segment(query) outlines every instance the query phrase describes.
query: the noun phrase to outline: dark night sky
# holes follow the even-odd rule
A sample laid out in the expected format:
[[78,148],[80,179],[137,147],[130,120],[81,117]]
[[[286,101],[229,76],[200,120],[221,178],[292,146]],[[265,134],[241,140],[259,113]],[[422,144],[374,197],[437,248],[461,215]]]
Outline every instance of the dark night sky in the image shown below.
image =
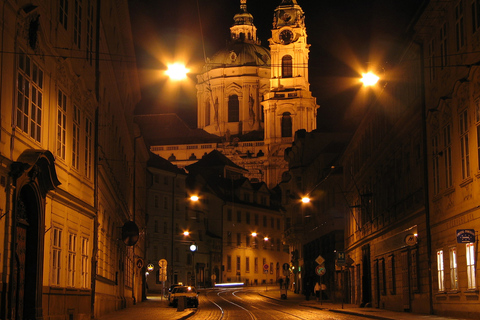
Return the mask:
[[[358,92],[360,86],[350,87],[362,68],[375,65],[381,70],[388,61],[388,50],[392,51],[399,44],[412,18],[420,6],[421,0],[296,0],[305,12],[308,40],[311,45],[309,65],[309,78],[312,92],[320,106],[318,120],[318,128],[323,131],[355,128],[359,114],[353,106],[354,95]],[[196,124],[196,95],[194,83],[195,79],[194,73],[199,72],[204,59],[203,46],[208,58],[224,47],[229,36],[229,28],[233,23],[233,16],[240,11],[240,0],[198,0],[200,10],[197,9],[197,0],[129,0],[134,38],[137,49],[137,59],[142,87],[143,103],[140,113],[155,113],[174,112],[178,114],[193,128]],[[274,9],[280,4],[282,0],[247,0],[247,9],[253,16],[263,46],[268,47],[268,39],[271,33]],[[183,56],[187,56],[185,62],[192,72],[190,83],[181,87],[172,87],[167,83],[160,70],[165,70],[167,62],[179,59]]]

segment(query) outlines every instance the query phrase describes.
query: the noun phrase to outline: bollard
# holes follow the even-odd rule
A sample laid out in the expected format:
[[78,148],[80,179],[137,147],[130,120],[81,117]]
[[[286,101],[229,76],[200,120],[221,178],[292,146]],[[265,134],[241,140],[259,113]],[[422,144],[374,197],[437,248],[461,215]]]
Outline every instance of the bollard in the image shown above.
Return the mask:
[[184,311],[186,306],[186,297],[182,296],[178,298],[177,303],[177,311]]

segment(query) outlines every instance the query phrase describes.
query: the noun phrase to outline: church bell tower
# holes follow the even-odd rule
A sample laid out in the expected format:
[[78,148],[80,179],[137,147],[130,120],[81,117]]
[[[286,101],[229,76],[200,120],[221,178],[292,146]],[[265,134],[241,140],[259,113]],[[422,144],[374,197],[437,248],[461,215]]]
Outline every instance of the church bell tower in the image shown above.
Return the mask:
[[273,147],[277,144],[292,143],[295,131],[305,129],[308,133],[316,128],[316,118],[318,106],[315,99],[310,91],[308,79],[308,71],[309,45],[307,41],[304,12],[295,0],[282,0],[281,4],[275,9],[273,23],[272,36],[269,40],[271,56],[271,66],[270,89],[264,95],[263,107],[265,119],[264,130],[265,143]]

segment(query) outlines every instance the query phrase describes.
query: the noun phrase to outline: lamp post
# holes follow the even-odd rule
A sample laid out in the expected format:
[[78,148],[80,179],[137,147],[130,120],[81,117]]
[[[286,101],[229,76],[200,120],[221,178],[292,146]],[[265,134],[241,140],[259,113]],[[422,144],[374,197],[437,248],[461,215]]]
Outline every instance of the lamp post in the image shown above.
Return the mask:
[[194,285],[195,288],[196,286],[196,276],[195,259],[195,253],[198,249],[197,245],[194,243],[189,246],[191,247],[189,247],[192,254],[192,262],[193,268],[192,266],[193,271]]

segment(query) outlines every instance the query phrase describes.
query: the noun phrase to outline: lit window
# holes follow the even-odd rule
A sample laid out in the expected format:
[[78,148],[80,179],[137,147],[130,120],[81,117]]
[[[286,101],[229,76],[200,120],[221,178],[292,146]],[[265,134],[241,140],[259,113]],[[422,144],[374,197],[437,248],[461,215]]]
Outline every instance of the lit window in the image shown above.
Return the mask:
[[437,265],[438,285],[438,291],[442,292],[445,291],[444,280],[444,265],[443,250],[438,250],[437,253]]
[[66,144],[67,112],[67,98],[65,94],[60,90],[58,90],[57,109],[57,152],[57,156],[64,160],[65,160],[66,156]]
[[292,77],[293,73],[292,68],[292,57],[288,55],[282,57],[282,77],[284,78],[288,78]]
[[458,289],[458,284],[457,265],[457,259],[456,248],[454,247],[449,249],[449,253],[450,271],[450,275],[451,289],[454,290]]
[[466,244],[466,255],[467,271],[468,285],[468,289],[474,289],[476,288],[476,284],[475,263],[475,248],[474,243],[470,243]]
[[61,242],[62,230],[57,228],[53,228],[52,237],[53,237],[52,242],[52,271],[51,269],[52,275],[52,285],[60,285],[61,265]]

